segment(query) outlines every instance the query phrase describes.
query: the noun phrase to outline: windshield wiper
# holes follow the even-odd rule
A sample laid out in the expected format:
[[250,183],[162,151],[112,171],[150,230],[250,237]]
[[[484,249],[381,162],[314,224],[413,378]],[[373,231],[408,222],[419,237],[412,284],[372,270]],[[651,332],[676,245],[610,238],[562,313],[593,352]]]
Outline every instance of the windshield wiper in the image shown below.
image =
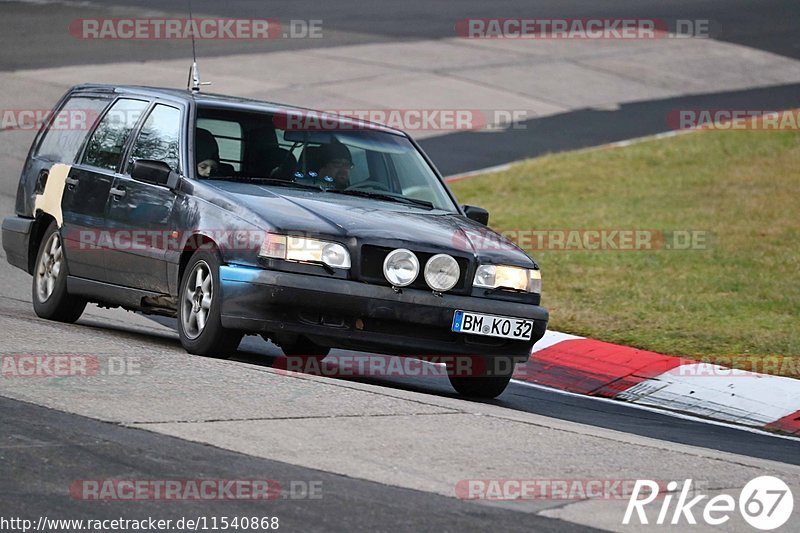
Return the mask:
[[429,201],[383,193],[370,192],[362,190],[347,190],[327,189],[327,191],[332,193],[356,196],[381,200],[392,201],[422,207],[429,209],[433,209],[434,207],[433,203]]
[[321,187],[314,185],[299,183],[294,181],[254,176],[216,176],[207,179],[214,179],[234,181],[240,181],[248,183],[254,183],[265,184],[273,186],[278,186],[289,187],[319,191],[324,191]]

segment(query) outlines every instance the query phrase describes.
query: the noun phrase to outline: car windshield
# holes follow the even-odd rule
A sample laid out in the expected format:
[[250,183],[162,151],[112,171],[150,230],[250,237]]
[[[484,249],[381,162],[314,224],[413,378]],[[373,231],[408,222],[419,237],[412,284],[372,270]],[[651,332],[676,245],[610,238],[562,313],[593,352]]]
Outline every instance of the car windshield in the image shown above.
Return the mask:
[[330,117],[322,119],[323,115],[292,115],[225,109],[199,107],[194,144],[196,179],[234,180],[269,186],[285,186],[357,196],[385,202],[394,202],[426,208],[457,212],[457,208],[431,167],[408,138],[363,124],[342,122]]

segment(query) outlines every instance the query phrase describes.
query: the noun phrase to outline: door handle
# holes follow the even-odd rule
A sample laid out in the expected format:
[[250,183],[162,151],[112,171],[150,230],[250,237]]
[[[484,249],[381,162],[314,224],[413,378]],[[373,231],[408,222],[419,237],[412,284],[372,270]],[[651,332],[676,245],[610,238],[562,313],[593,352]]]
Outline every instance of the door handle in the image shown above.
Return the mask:
[[126,195],[126,190],[123,188],[110,188],[110,193],[114,198],[116,200],[120,199]]
[[79,179],[75,178],[65,177],[65,182],[68,186],[73,187],[79,184]]

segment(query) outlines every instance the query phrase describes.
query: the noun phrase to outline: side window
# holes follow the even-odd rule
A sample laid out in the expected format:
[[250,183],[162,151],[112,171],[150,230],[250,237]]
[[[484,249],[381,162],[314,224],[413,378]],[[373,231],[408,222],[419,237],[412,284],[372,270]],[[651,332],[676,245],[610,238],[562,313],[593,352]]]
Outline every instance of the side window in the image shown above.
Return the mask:
[[118,168],[125,142],[142,114],[148,106],[148,102],[139,100],[127,99],[118,99],[100,122],[89,140],[83,159],[84,164],[114,171]]
[[38,147],[35,157],[54,162],[73,164],[87,134],[94,126],[103,110],[108,104],[108,99],[84,97],[71,97],[56,114]]
[[179,146],[181,119],[180,110],[176,108],[157,103],[145,122],[133,147],[132,158],[165,161],[174,171],[179,172]]
[[243,138],[242,127],[240,122],[207,118],[197,118],[197,128],[204,129],[210,132],[214,137],[217,143],[219,150],[219,162],[232,165],[235,171],[241,171],[243,156]]

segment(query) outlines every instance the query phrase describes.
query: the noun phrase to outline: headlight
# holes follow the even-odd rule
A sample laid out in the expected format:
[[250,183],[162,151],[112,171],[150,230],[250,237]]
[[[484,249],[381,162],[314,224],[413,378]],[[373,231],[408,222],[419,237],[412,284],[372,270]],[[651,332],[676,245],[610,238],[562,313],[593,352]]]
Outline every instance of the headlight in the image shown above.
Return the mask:
[[442,292],[449,290],[455,286],[460,276],[460,269],[458,264],[454,258],[446,254],[438,254],[430,258],[427,263],[424,270],[424,277],[426,282],[431,289]]
[[516,267],[496,265],[481,265],[477,269],[473,284],[475,287],[490,288],[488,289],[501,288],[524,291],[534,293],[541,293],[541,271]]
[[385,259],[383,265],[383,270],[385,278],[395,287],[403,287],[411,284],[417,278],[419,271],[419,261],[415,254],[409,250],[405,249],[396,249],[388,254]]
[[351,265],[349,253],[345,247],[338,243],[302,237],[271,234],[268,234],[261,247],[259,255],[264,257],[288,260],[292,261],[322,263],[334,268],[350,269]]

